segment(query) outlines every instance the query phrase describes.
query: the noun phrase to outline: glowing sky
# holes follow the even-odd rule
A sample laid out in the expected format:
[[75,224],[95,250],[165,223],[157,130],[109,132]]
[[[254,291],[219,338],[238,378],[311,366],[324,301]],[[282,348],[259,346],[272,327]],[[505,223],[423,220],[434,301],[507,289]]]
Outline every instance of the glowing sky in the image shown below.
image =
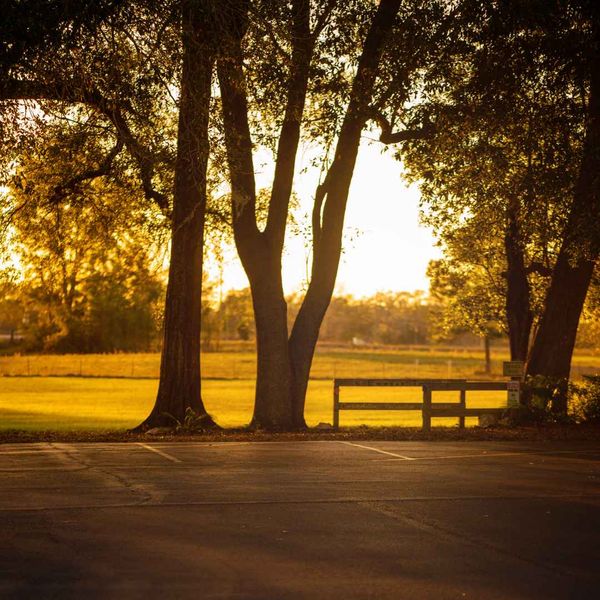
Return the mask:
[[[440,256],[431,231],[419,225],[418,189],[414,186],[407,188],[401,177],[401,166],[390,153],[381,154],[381,145],[369,143],[365,140],[361,147],[352,183],[346,217],[346,232],[343,255],[338,274],[336,294],[351,294],[358,297],[371,295],[378,291],[408,291],[429,289],[426,271],[428,260]],[[289,236],[283,261],[284,284],[287,294],[301,289],[306,278],[307,249],[302,238]],[[223,275],[224,289],[238,289],[248,286],[247,279],[234,250],[227,252]],[[316,172],[298,173],[295,190],[301,201],[300,214],[309,212],[316,183]],[[271,175],[267,167],[259,166],[257,176],[258,185],[268,185]],[[300,166],[305,165],[307,157],[299,155]]]

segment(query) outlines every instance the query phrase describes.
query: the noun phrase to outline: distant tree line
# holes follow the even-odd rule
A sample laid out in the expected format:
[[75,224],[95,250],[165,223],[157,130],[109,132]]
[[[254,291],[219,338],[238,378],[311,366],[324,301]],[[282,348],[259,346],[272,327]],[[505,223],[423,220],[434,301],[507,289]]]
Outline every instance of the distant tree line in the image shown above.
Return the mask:
[[[391,292],[358,299],[351,296],[334,296],[321,326],[320,341],[351,345],[372,344],[377,345],[426,344],[430,342],[430,308],[424,293]],[[217,349],[219,340],[254,340],[256,335],[252,315],[252,300],[249,288],[241,290],[230,291],[220,305],[208,309],[203,315],[202,329],[203,345],[206,350]],[[291,322],[301,305],[297,294],[287,298]]]
[[[10,281],[6,272],[0,286],[0,330],[5,336],[0,346],[9,352],[89,353],[159,351],[161,343],[161,307],[165,294],[164,272],[149,265],[147,255],[126,254],[126,263],[111,261],[96,263],[96,269],[90,276],[80,273],[70,310],[58,290],[47,289],[33,271],[31,280]],[[451,288],[441,288],[438,271],[432,276],[432,292],[428,296],[422,292],[380,292],[370,297],[334,296],[321,328],[320,341],[358,347],[365,345],[422,345],[443,344],[472,346],[494,340],[503,344],[508,342],[507,327],[499,313],[494,320],[488,320],[488,298],[455,293],[454,281],[445,284]],[[201,328],[202,351],[220,351],[222,341],[254,342],[256,338],[250,288],[228,291],[220,301],[209,296],[216,284],[205,281]],[[577,346],[582,349],[600,349],[600,298],[595,287],[579,325]],[[287,298],[291,321],[301,306],[296,293]],[[66,272],[71,272],[74,265],[66,264]]]

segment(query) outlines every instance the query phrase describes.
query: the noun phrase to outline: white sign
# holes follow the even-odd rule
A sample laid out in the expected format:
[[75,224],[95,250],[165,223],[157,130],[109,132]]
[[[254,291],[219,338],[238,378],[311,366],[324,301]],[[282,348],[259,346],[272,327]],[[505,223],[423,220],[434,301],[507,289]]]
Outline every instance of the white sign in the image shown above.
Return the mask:
[[520,381],[511,381],[507,383],[507,389],[508,393],[507,404],[508,407],[515,407],[519,405],[520,401]]

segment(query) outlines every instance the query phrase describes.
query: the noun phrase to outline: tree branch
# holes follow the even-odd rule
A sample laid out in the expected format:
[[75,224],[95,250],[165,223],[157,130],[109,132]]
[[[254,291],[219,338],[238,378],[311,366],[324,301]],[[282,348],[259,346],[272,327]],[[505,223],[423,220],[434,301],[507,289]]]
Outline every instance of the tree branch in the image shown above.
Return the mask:
[[323,203],[326,195],[329,181],[329,170],[324,181],[318,185],[316,190],[312,213],[313,246],[313,254],[318,253],[320,241],[322,225],[321,222],[322,217],[321,215]]
[[388,145],[416,139],[429,139],[433,137],[436,131],[434,123],[426,123],[422,128],[416,129],[407,129],[393,132],[391,124],[381,112],[375,111],[371,111],[370,118],[378,124],[381,130],[379,141],[384,144]]
[[119,137],[116,144],[99,164],[97,168],[93,169],[89,169],[73,177],[64,184],[56,187],[49,201],[50,203],[57,204],[65,197],[67,193],[75,190],[79,184],[85,181],[94,179],[109,174],[114,160],[124,147],[124,142]]
[[122,139],[128,150],[137,163],[144,193],[147,199],[154,201],[165,215],[170,216],[170,212],[168,196],[160,192],[153,187],[152,180],[154,173],[154,160],[143,145],[138,141],[131,131],[127,122],[118,106],[113,106],[111,111],[101,111],[106,115],[116,128],[118,136]]
[[338,0],[328,0],[327,4],[323,8],[317,19],[315,26],[312,33],[312,39],[314,43],[325,27],[330,16]]
[[296,157],[300,136],[300,131],[306,98],[310,66],[314,45],[310,32],[310,0],[294,0],[292,7],[293,13],[292,36],[292,59],[288,79],[285,113],[278,143],[275,170],[265,232],[280,252],[283,247],[286,225],[289,209],[289,203],[293,185]]
[[228,24],[228,29],[223,36],[224,44],[223,52],[217,62],[217,73],[221,92],[222,110],[227,158],[229,166],[231,185],[232,217],[235,238],[239,254],[246,269],[250,263],[261,235],[256,222],[256,192],[252,148],[252,141],[249,124],[245,74],[243,68],[243,56],[241,42],[247,26],[247,2],[240,2],[238,15],[231,15]]
[[169,215],[169,206],[168,197],[154,188],[152,182],[154,171],[154,160],[149,153],[137,139],[131,130],[123,114],[123,110],[134,112],[126,105],[119,104],[106,98],[95,88],[91,88],[73,81],[67,82],[48,83],[30,80],[21,80],[9,79],[0,83],[0,101],[13,100],[47,100],[51,101],[86,104],[93,107],[108,118],[115,128],[118,136],[138,165],[143,190],[146,197],[156,203],[164,214]]

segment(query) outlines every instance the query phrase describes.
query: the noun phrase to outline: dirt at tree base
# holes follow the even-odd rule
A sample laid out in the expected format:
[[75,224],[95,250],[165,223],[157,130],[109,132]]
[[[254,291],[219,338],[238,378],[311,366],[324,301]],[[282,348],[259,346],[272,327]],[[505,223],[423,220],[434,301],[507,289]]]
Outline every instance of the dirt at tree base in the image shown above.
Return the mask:
[[311,428],[301,432],[279,433],[271,433],[241,428],[194,434],[175,433],[166,429],[153,435],[120,431],[38,431],[10,430],[0,431],[0,443],[73,442],[147,442],[151,440],[157,442],[185,442],[189,441],[204,442],[223,442],[314,441],[372,440],[389,441],[532,441],[536,442],[551,441],[600,441],[600,424],[583,424],[566,426],[556,425],[546,425],[523,427],[474,427],[461,430],[455,427],[443,427],[435,428],[430,432],[425,432],[418,428],[396,427],[372,427],[362,426],[341,428],[337,431]]

